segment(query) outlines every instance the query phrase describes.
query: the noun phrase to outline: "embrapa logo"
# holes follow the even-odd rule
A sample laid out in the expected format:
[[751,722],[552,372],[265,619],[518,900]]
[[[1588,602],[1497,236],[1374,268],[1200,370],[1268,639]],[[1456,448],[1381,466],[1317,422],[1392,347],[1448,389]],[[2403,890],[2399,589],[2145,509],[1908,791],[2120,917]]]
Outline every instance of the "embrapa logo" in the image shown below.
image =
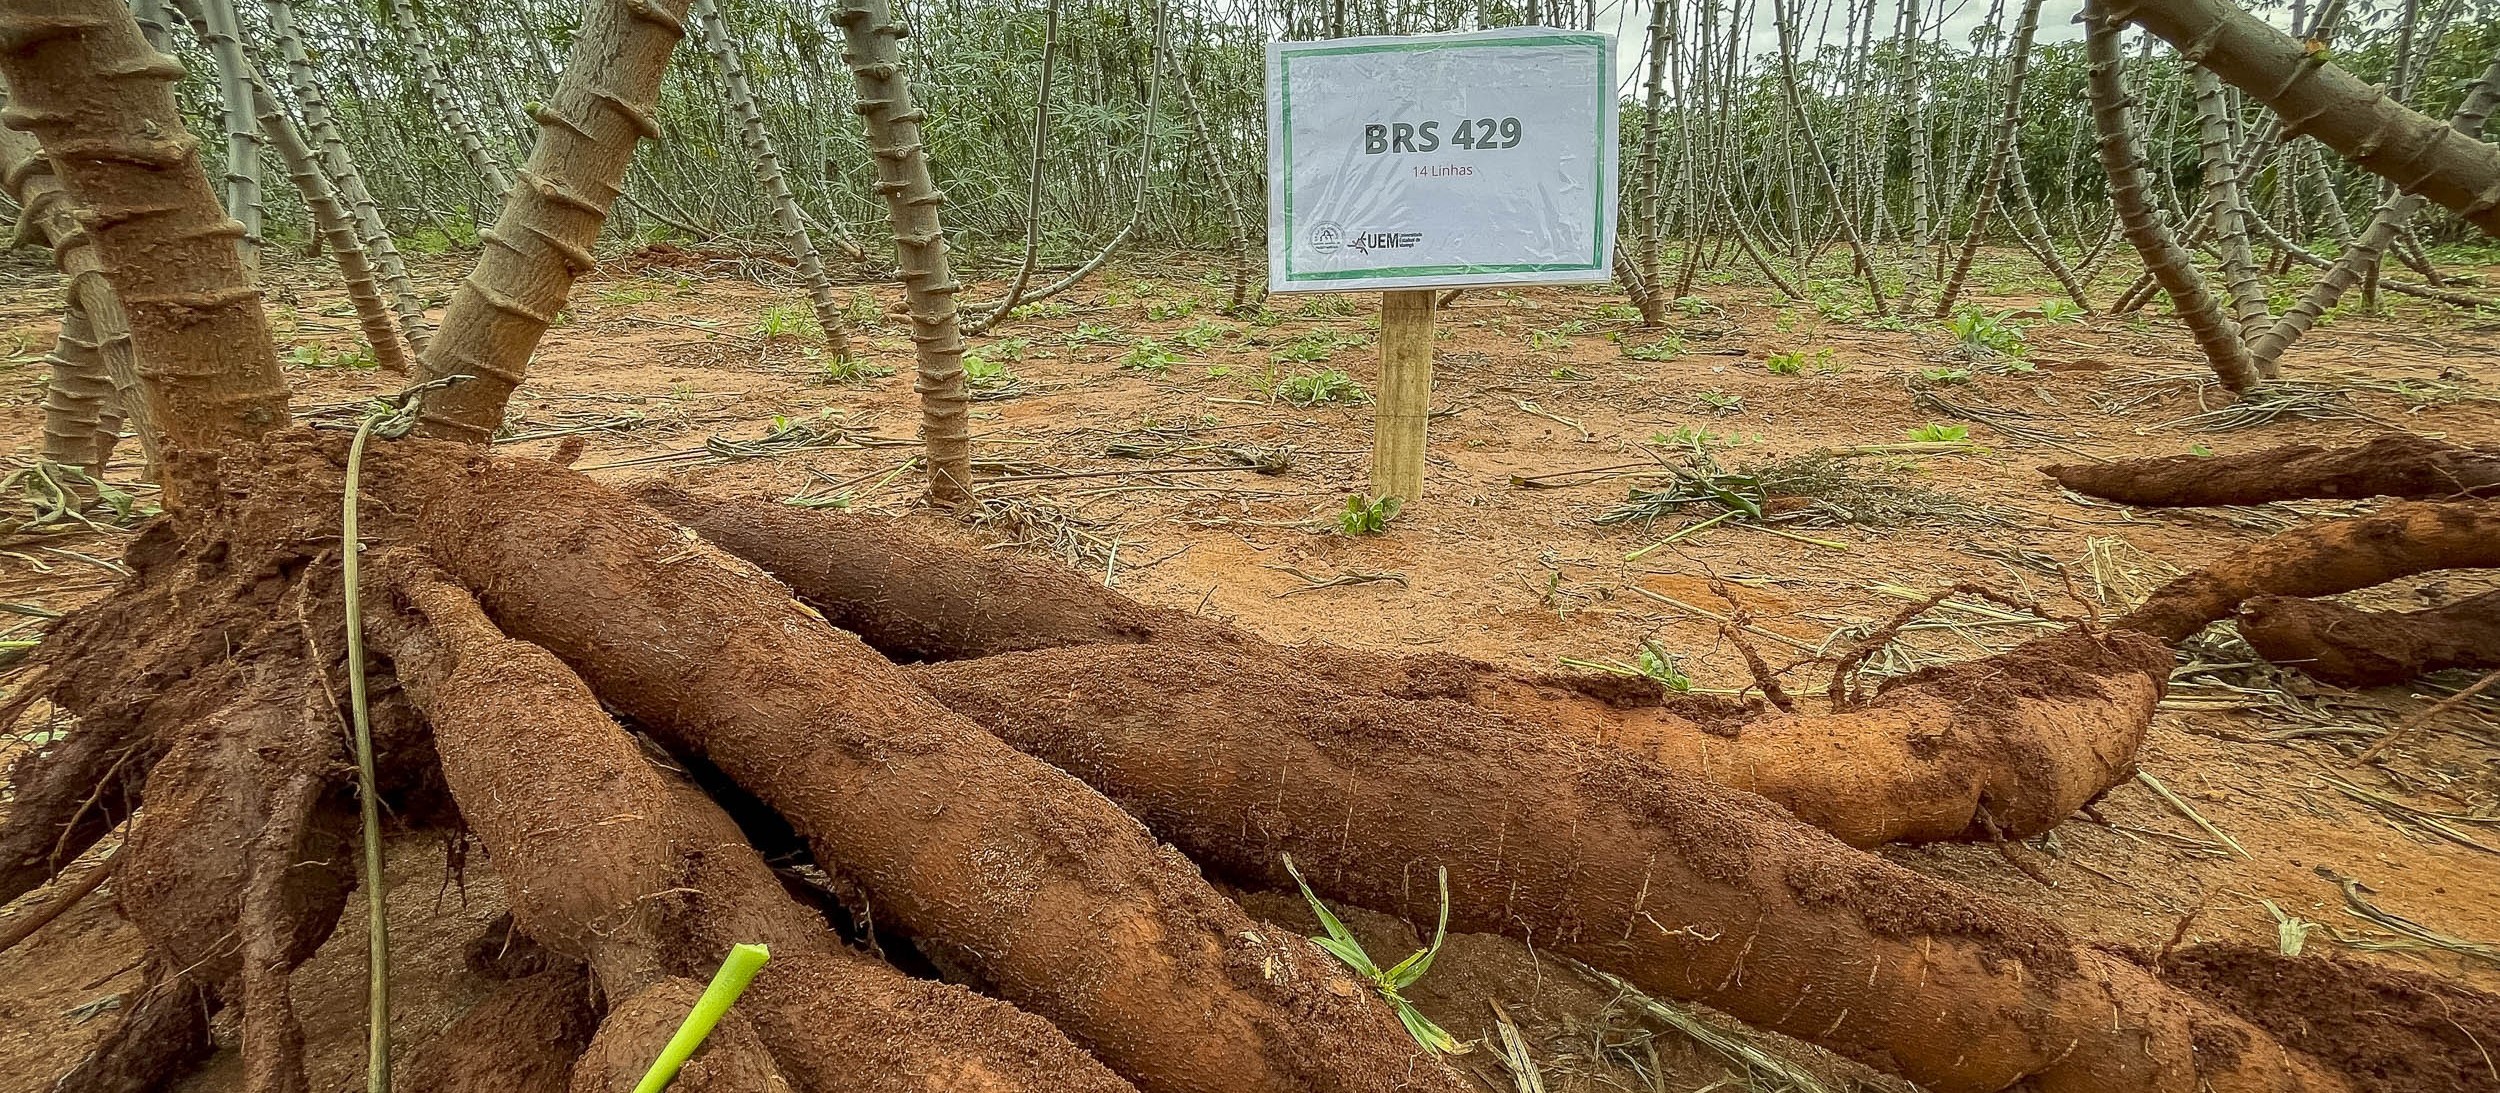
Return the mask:
[[1318,223],[1310,231],[1308,241],[1312,250],[1320,254],[1333,254],[1348,247],[1365,256],[1378,249],[1411,249],[1419,245],[1422,236],[1421,232],[1376,230],[1366,231],[1349,238],[1342,226],[1332,221]]

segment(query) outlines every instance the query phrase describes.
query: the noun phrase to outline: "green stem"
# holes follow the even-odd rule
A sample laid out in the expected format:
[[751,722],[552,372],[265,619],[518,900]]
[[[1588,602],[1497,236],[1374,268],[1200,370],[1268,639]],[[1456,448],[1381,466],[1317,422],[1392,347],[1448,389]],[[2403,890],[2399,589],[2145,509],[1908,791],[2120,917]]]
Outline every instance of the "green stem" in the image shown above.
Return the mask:
[[360,593],[359,478],[364,451],[377,423],[388,415],[372,413],[360,425],[348,456],[342,506],[342,557],[348,686],[350,693],[355,755],[357,765],[369,944],[368,1009],[368,1093],[390,1092],[388,945],[378,799],[369,714]]
[[768,949],[761,944],[735,944],[725,961],[674,1034],[637,1085],[633,1093],[661,1093],[759,972],[768,959]]

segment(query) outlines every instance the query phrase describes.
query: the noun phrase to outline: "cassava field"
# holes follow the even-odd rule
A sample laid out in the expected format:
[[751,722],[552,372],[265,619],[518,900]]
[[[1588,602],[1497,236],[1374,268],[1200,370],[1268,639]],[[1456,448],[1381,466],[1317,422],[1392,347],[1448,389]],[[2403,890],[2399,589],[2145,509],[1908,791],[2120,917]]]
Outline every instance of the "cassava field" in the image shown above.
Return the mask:
[[[1819,703],[1833,660],[1903,609],[1961,585],[2003,594],[1942,599],[1866,661],[1869,677],[1987,656],[2081,620],[2121,616],[2163,582],[2299,524],[2373,509],[2345,499],[2169,510],[2120,506],[2061,490],[2040,465],[2357,442],[2397,427],[2459,443],[2500,441],[2500,322],[2425,304],[2338,316],[2309,342],[2314,380],[2282,407],[2234,407],[2164,317],[2075,317],[2036,271],[1991,252],[1973,275],[1988,329],[1876,322],[1741,284],[1707,285],[1653,331],[1608,291],[1469,291],[1440,312],[1427,496],[1371,535],[1345,532],[1345,500],[1365,491],[1378,302],[1354,294],[1273,298],[1255,312],[1227,313],[1218,268],[1185,253],[1126,263],[973,346],[975,469],[994,512],[947,539],[965,558],[1014,558],[1272,642],[1467,658],[1523,674],[1576,672],[1758,701],[1747,646],[1807,705]],[[2231,983],[2252,955],[2289,949],[2342,962],[2321,982],[2270,986],[2323,1026],[2379,1006],[2453,1049],[2489,1048],[2493,1014],[2366,986],[2357,967],[2435,974],[2460,986],[2500,990],[2500,703],[2479,698],[2424,720],[2365,764],[2354,758],[2478,675],[2466,670],[2348,691],[2259,660],[2224,627],[2183,646],[2138,757],[2139,769],[2067,822],[2031,837],[1884,847],[1887,861],[1955,885],[1953,899],[2008,901],[2188,984]],[[513,403],[499,455],[567,458],[588,477],[847,515],[907,514],[919,498],[908,344],[890,285],[840,285],[861,363],[835,369],[785,263],[769,255],[657,245],[614,254],[581,283]],[[1551,1089],[1901,1088],[1900,1082],[1707,1009],[1631,989],[1524,937],[1462,932],[1408,995],[1423,1013],[1477,1048],[1459,1066],[1496,1089],[1527,1088],[1526,1065]],[[390,841],[397,1039],[419,1051],[512,976],[505,882],[464,836],[413,830]],[[0,958],[0,1082],[40,1090],[126,1019],[142,981],[142,934],[105,898],[90,898]],[[286,259],[263,270],[299,421],[338,426],[405,381],[370,367],[328,265]],[[314,1088],[351,1086],[363,1068],[364,932],[353,914],[294,978]],[[135,534],[106,525],[16,540],[6,558],[10,609],[37,620],[101,598]],[[49,269],[24,261],[10,272],[7,425],[28,460],[40,421],[38,355],[52,323]],[[2485,572],[2394,581],[2355,600],[2375,609],[2458,603],[2493,587]],[[1772,519],[1721,519],[1722,504],[1665,504],[1710,475],[1771,501]],[[1300,896],[1256,882],[1232,891],[1255,916],[1316,933]],[[1385,915],[1345,912],[1375,956],[1419,948],[1417,928]],[[229,1046],[181,1088],[231,1088],[242,1064]],[[107,476],[148,507],[157,499],[119,462]],[[1432,883],[1420,874],[1409,909],[1429,928]],[[14,748],[43,739],[45,718],[30,717]]]

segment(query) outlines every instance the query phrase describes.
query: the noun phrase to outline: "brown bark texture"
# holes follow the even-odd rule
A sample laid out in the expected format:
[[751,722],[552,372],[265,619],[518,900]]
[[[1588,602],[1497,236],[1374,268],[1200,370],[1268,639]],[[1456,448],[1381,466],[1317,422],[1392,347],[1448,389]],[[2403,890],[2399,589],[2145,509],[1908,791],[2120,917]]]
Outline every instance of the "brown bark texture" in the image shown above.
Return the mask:
[[962,362],[964,350],[956,298],[962,287],[952,276],[938,211],[947,198],[934,185],[920,131],[927,114],[914,104],[898,44],[906,31],[893,17],[887,0],[847,0],[836,16],[845,36],[844,62],[851,68],[878,178],[874,188],[886,201],[915,349],[914,384],[922,409],[921,436],[929,469],[928,497],[942,506],[960,506],[973,501],[968,424],[970,397]]
[[2176,311],[2224,387],[2234,392],[2245,391],[2260,379],[2235,322],[2227,314],[2153,202],[2129,109],[2135,100],[2124,88],[2118,34],[2122,24],[2097,0],[2088,0],[2080,19],[2085,24],[2089,90],[2098,158],[2110,181],[2110,194],[2125,236],[2173,302]]
[[[126,315],[105,276],[90,234],[36,139],[29,134],[0,126],[0,182],[24,212],[22,222],[52,249],[55,266],[65,277],[64,329],[59,354],[69,360],[67,370],[56,370],[47,397],[46,446],[58,444],[61,452],[90,451],[98,470],[109,459],[121,426],[134,426],[152,473],[158,461],[155,435],[140,388],[137,362]],[[74,421],[84,422],[92,408],[96,429],[83,444],[76,439]],[[103,369],[102,388],[84,359],[92,344],[92,361]]]
[[171,447],[210,449],[285,424],[287,395],[259,299],[235,246],[242,227],[224,213],[201,165],[197,141],[183,126],[171,89],[183,71],[176,60],[149,48],[127,6],[115,0],[33,0],[0,10],[0,72],[12,99],[0,122],[36,134],[72,201],[90,211],[89,228],[104,274],[127,315],[153,421]]
[[[2043,917],[1902,869],[1803,826],[1774,805],[1589,740],[1512,730],[1442,696],[1346,694],[1293,666],[1223,648],[1096,645],[921,666],[912,679],[1020,748],[1081,776],[1206,867],[1245,883],[1285,884],[1278,862],[1288,852],[1322,896],[1425,922],[1438,911],[1429,877],[1448,868],[1451,928],[1527,937],[1662,994],[1698,1001],[1913,1079],[1938,1092],[1999,1090],[2028,1079],[2034,1088],[2080,1090],[2338,1089],[2237,1022],[2161,988],[2145,971],[2073,941]],[[2198,1052],[2217,1037],[2249,1048],[2227,1060]],[[1165,694],[1150,697],[1131,684],[1140,674]],[[1176,721],[1174,708],[1204,711]]]
[[561,77],[546,103],[534,112],[540,135],[494,226],[480,234],[481,256],[452,297],[418,367],[420,381],[467,374],[469,380],[425,393],[419,429],[429,435],[483,444],[501,426],[506,402],[523,377],[538,342],[564,305],[575,279],[597,266],[591,250],[615,200],[638,141],[661,134],[653,112],[671,53],[684,34],[688,0],[590,0]]

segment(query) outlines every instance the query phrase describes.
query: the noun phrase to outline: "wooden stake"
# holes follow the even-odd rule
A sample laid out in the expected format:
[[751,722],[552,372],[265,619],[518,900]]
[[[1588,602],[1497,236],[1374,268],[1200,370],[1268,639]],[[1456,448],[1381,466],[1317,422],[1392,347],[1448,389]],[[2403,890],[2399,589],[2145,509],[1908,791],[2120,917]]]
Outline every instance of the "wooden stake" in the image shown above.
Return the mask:
[[1430,401],[1435,290],[1392,290],[1383,294],[1380,345],[1380,376],[1376,398],[1375,440],[1371,468],[1371,491],[1375,498],[1397,497],[1410,504],[1420,498],[1424,475],[1426,427]]

